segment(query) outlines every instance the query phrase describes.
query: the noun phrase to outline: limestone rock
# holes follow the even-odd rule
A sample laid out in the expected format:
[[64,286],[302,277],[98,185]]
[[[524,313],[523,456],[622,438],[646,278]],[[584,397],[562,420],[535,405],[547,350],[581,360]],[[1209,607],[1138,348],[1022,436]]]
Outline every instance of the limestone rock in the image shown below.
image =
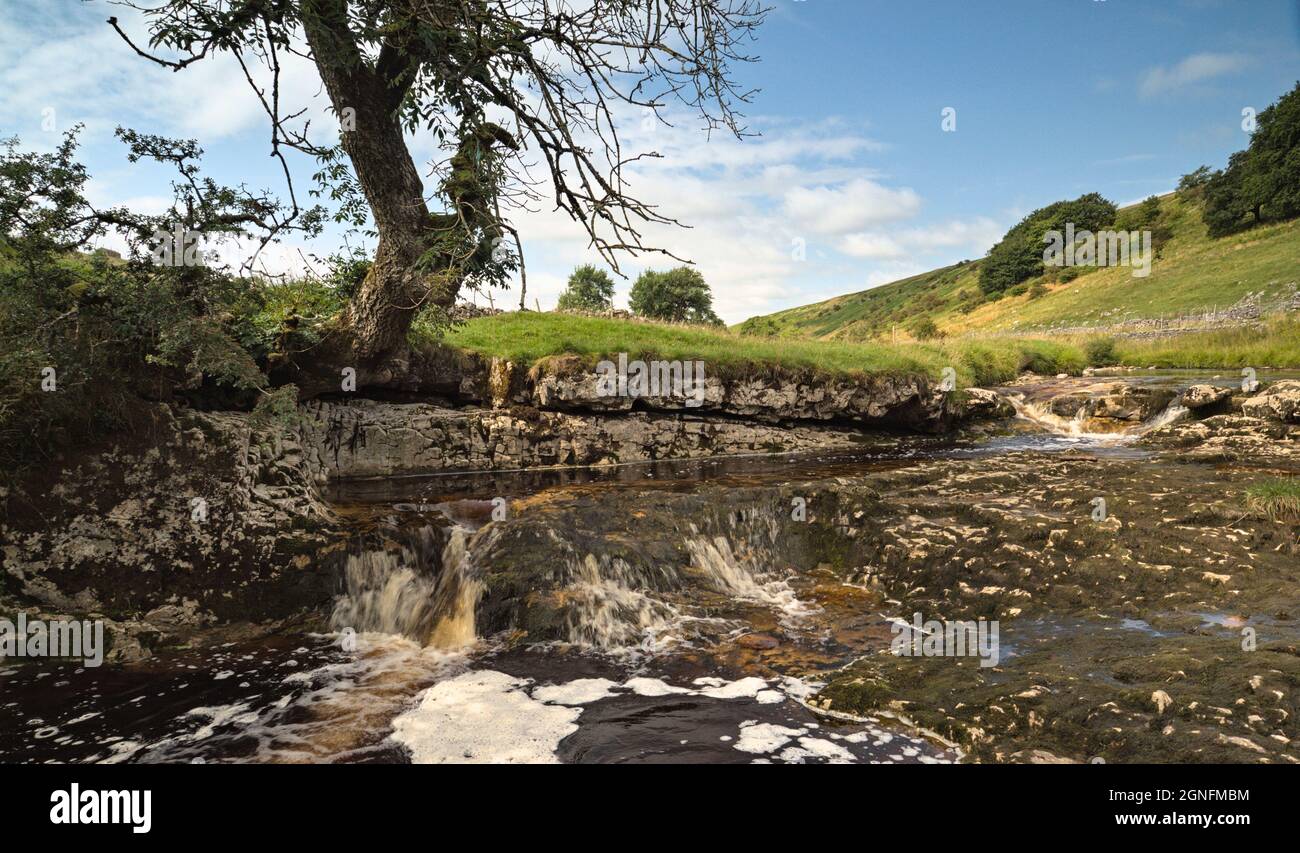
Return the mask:
[[1244,415],[1260,418],[1268,418],[1288,423],[1300,423],[1300,380],[1285,380],[1271,384],[1263,392],[1242,401],[1242,411]]
[[1209,409],[1220,406],[1232,397],[1232,389],[1205,384],[1196,384],[1190,386],[1183,391],[1179,398],[1179,403],[1185,407],[1193,411]]

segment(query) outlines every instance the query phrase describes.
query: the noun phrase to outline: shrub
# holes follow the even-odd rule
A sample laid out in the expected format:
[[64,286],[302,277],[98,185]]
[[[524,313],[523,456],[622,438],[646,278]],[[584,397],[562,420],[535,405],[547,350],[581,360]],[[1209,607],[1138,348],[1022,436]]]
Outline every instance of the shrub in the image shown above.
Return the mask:
[[[205,266],[161,266],[142,253],[125,260],[111,252],[84,250],[91,241],[105,234],[109,223],[126,230],[134,247],[162,227],[163,218],[139,216],[124,209],[97,211],[83,196],[87,173],[75,159],[75,130],[53,154],[19,152],[16,140],[7,140],[0,151],[0,463],[8,476],[59,448],[132,423],[146,401],[188,400],[194,404],[252,408],[268,395],[269,383],[257,359],[306,328],[301,318],[321,316],[337,309],[338,295],[320,285],[267,287],[260,279],[239,277]],[[242,202],[239,193],[196,178],[190,187],[211,195],[178,201],[178,207],[228,219]],[[150,137],[139,143],[174,150],[183,165],[192,152],[184,145]],[[281,410],[295,390],[286,385],[271,402]]]
[[943,337],[943,334],[932,318],[925,316],[915,321],[910,325],[909,330],[913,337],[919,340],[930,340]]
[[1119,358],[1116,349],[1116,340],[1111,337],[1096,337],[1088,340],[1085,344],[1084,352],[1089,366],[1098,367],[1111,366],[1119,363]]

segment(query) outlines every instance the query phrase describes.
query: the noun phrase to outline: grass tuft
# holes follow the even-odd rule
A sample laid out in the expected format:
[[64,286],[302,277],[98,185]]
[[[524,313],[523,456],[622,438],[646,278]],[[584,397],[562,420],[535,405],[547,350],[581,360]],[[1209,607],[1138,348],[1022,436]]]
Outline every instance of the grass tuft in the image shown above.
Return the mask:
[[1277,522],[1300,522],[1300,478],[1269,479],[1252,485],[1246,489],[1246,507],[1253,514]]

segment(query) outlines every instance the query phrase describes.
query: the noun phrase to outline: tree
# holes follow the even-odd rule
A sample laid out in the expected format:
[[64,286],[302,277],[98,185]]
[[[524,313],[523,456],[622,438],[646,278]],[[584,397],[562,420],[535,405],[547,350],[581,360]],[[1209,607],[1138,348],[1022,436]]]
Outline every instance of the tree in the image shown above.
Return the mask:
[[[272,154],[281,159],[291,199],[295,195],[284,150],[303,151],[320,161],[319,190],[340,203],[340,218],[360,227],[368,213],[379,241],[373,263],[344,314],[341,329],[359,366],[378,364],[405,350],[405,335],[415,314],[428,306],[446,311],[462,287],[502,286],[520,261],[505,240],[519,241],[507,215],[534,194],[524,157],[538,157],[555,203],[588,231],[591,242],[616,271],[619,252],[661,251],[642,244],[642,225],[676,222],[628,193],[624,170],[643,155],[623,151],[616,128],[619,113],[629,109],[658,117],[673,99],[699,112],[706,127],[744,135],[736,108],[751,96],[731,78],[731,65],[752,59],[740,51],[767,13],[758,0],[629,0],[576,4],[537,0],[422,0],[121,0],[144,17],[151,37],[144,48],[132,42],[114,18],[109,22],[139,55],[177,72],[223,51],[237,58],[270,120]],[[281,103],[280,74],[289,55],[308,59],[318,73],[342,131],[337,146],[310,139],[305,110]],[[435,165],[437,210],[431,209],[405,133],[429,133],[447,159]]]
[[1219,237],[1234,232],[1243,226],[1243,221],[1250,207],[1243,180],[1248,167],[1246,163],[1247,152],[1241,151],[1231,155],[1228,169],[1213,172],[1204,189],[1205,204],[1202,215],[1210,237]]
[[1180,197],[1187,198],[1199,195],[1209,181],[1213,173],[1209,166],[1203,165],[1193,171],[1181,177],[1177,186],[1177,191]]
[[612,308],[612,300],[615,284],[606,272],[592,265],[584,265],[575,269],[569,278],[567,288],[558,299],[557,308],[562,311],[606,311]]
[[1251,140],[1250,149],[1257,163],[1256,171],[1260,181],[1259,191],[1264,205],[1268,208],[1271,216],[1280,219],[1290,218],[1300,215],[1300,82],[1293,89],[1258,115],[1257,128]]
[[1231,155],[1226,169],[1212,173],[1206,185],[1203,218],[1211,237],[1217,237],[1270,219],[1286,219],[1300,215],[1300,82],[1296,87],[1258,115],[1256,128],[1248,148]]
[[629,304],[633,312],[647,318],[673,322],[684,322],[720,325],[721,321],[713,311],[710,288],[698,270],[683,266],[665,272],[646,270],[637,279],[630,292]]
[[1099,230],[1115,221],[1117,210],[1114,204],[1096,193],[1090,193],[1073,200],[1063,200],[1034,211],[1009,230],[1002,240],[992,248],[981,266],[979,282],[981,289],[987,294],[999,293],[1043,272],[1044,233],[1051,230],[1065,232],[1067,224],[1073,224],[1075,232]]

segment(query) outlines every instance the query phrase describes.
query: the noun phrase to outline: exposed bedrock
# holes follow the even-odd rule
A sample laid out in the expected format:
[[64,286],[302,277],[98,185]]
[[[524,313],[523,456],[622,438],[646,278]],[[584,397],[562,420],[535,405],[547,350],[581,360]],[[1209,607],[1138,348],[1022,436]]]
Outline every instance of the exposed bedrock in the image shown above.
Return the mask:
[[[828,685],[812,704],[838,714],[898,713],[953,738],[981,760],[1088,760],[1300,762],[1295,718],[1297,544],[1294,528],[1246,513],[1243,507],[1251,473],[1190,464],[1012,455],[992,459],[940,461],[914,468],[741,489],[707,485],[688,493],[659,490],[594,490],[514,501],[508,518],[479,530],[468,549],[483,590],[477,612],[481,633],[513,629],[523,641],[556,641],[598,646],[635,646],[658,642],[665,625],[683,616],[701,618],[737,598],[783,606],[771,583],[785,576],[827,573],[870,598],[858,607],[869,642],[844,670],[808,673]],[[999,620],[1002,657],[990,668],[963,657],[899,657],[890,653],[889,618],[909,621],[915,612],[927,620]],[[771,661],[781,661],[780,645],[803,629],[797,620],[776,629]],[[1111,514],[1097,522],[1090,501],[1106,496]],[[806,502],[806,517],[791,511],[796,498]],[[1251,644],[1243,644],[1242,627],[1252,627]]]
[[395,404],[361,400],[348,403],[314,402],[303,407],[303,435],[314,465],[336,478],[367,477],[446,471],[478,471],[564,465],[598,465],[740,454],[810,452],[859,446],[864,439],[860,431],[843,426],[779,425],[697,415],[636,412],[605,416],[543,411],[518,407],[507,409],[450,409],[427,404]]
[[317,494],[325,476],[296,436],[279,430],[258,428],[246,414],[176,412],[159,404],[143,413],[138,427],[92,451],[71,454],[2,493],[0,611],[105,617],[119,657],[134,657],[155,642],[183,642],[196,631],[217,623],[252,623],[284,618],[319,606],[334,593],[337,553],[343,546],[343,529]]
[[[940,390],[934,381],[919,375],[878,375],[846,378],[829,376],[811,371],[770,367],[718,376],[706,372],[702,388],[689,393],[654,396],[602,396],[598,373],[577,359],[550,359],[522,376],[512,379],[510,399],[550,410],[624,412],[639,409],[723,414],[767,422],[814,421],[893,427],[929,432],[942,431],[951,425],[958,408],[954,395]],[[499,361],[493,370],[502,370]]]

